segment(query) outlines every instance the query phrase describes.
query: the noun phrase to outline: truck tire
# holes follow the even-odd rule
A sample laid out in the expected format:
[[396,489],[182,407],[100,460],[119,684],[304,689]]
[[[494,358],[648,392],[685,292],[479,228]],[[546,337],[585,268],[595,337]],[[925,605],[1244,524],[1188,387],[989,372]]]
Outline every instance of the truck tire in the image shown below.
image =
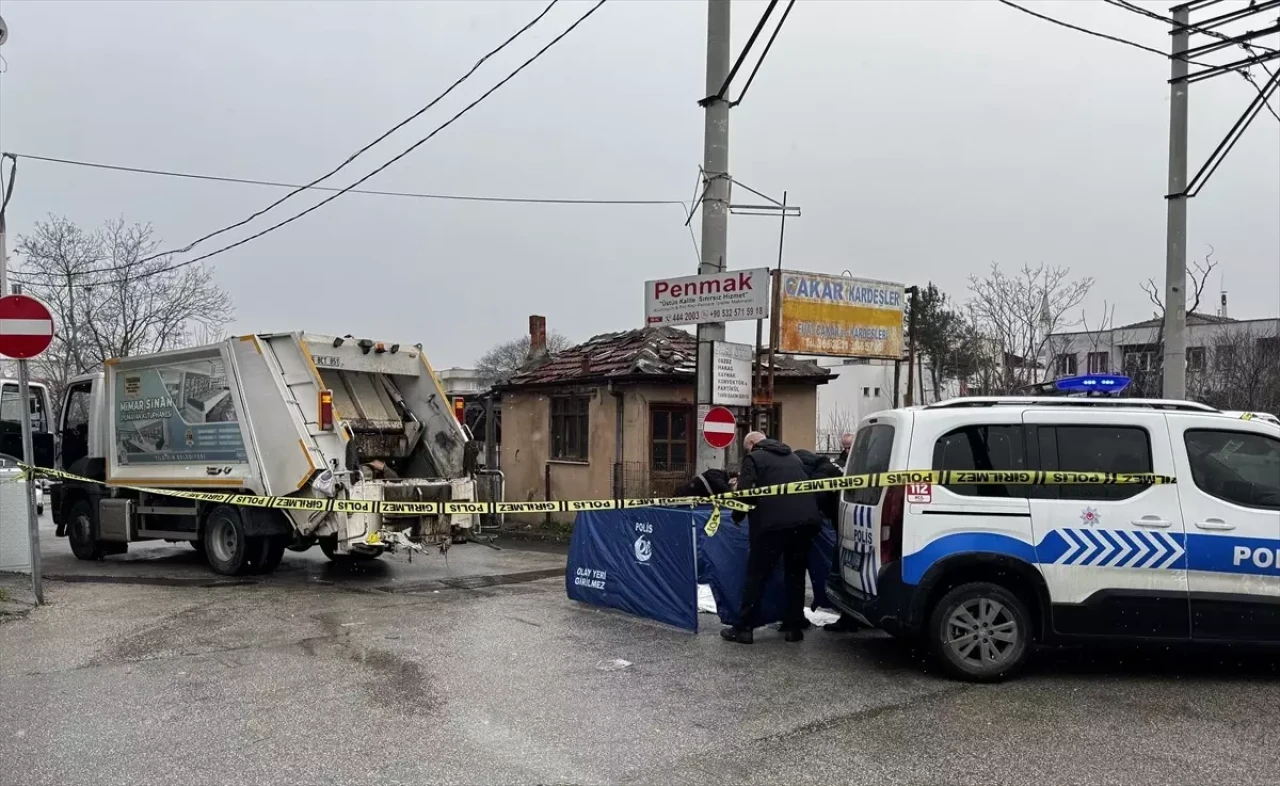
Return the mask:
[[215,573],[229,576],[242,574],[250,568],[250,543],[245,534],[243,521],[239,510],[230,506],[220,505],[213,508],[206,517],[203,530],[204,554],[209,565]]
[[249,543],[250,572],[257,574],[268,574],[273,572],[281,563],[286,546],[286,539],[276,536],[250,538]]
[[1032,634],[1031,617],[1024,602],[1005,587],[990,582],[973,582],[956,587],[941,598],[931,612],[926,637],[930,650],[951,676],[974,682],[996,682],[1011,674],[1023,664],[1029,655]]
[[80,560],[91,561],[101,560],[105,554],[101,542],[97,540],[92,504],[87,499],[79,499],[70,505],[67,515],[68,536],[74,556]]
[[205,555],[205,545],[203,539],[197,539],[199,540],[187,541],[190,546],[202,557]]

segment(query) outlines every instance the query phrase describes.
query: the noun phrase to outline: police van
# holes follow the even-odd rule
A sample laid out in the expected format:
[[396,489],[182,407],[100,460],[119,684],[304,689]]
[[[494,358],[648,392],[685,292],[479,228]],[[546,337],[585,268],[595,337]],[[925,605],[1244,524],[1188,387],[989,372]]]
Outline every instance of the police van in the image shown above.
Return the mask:
[[1280,428],[1259,419],[1242,419],[1194,402],[1111,398],[959,398],[932,405],[879,412],[861,420],[846,469],[848,475],[910,469],[1090,471],[1174,475],[1172,485],[918,485],[842,492],[837,562],[826,591],[840,610],[896,636],[922,640],[953,676],[982,682],[1000,679],[1024,663],[1033,644],[1109,639],[1280,643]]

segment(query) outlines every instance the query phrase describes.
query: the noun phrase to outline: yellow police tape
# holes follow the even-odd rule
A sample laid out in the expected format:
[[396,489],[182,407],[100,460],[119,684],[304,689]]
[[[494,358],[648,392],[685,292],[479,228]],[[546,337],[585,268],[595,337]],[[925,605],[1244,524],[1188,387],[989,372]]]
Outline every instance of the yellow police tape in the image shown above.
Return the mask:
[[[722,507],[741,512],[749,511],[751,506],[739,500],[793,494],[852,491],[866,489],[913,485],[1159,485],[1176,483],[1175,477],[1148,473],[1119,473],[1056,471],[956,470],[903,470],[810,480],[734,491],[709,497],[670,497],[518,502],[403,502],[355,499],[286,497],[186,491],[117,484],[111,486],[150,494],[210,503],[313,512],[363,513],[396,516],[471,514],[569,513],[655,507],[714,506],[704,530],[709,537],[720,527]],[[26,477],[43,476],[99,485],[108,484],[62,471],[20,465]]]

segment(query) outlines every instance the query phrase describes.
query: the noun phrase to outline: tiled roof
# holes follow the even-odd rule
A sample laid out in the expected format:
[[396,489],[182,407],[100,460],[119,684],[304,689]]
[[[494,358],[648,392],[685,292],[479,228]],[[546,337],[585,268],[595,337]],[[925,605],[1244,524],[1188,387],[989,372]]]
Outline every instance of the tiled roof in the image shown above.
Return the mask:
[[[510,377],[503,387],[518,387],[641,377],[691,379],[695,376],[697,344],[695,336],[674,327],[654,327],[616,333],[603,334],[540,361],[534,361]],[[822,380],[830,377],[830,372],[813,361],[801,361],[777,356],[775,360],[775,377]]]

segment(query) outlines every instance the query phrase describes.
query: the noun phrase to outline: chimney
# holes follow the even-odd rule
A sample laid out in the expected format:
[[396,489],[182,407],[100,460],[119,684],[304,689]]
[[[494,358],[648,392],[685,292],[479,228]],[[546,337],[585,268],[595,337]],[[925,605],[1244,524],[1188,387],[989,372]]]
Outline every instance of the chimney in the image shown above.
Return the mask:
[[529,320],[529,359],[541,358],[547,356],[546,337],[546,321],[544,316],[530,315]]
[[1220,298],[1220,316],[1225,319],[1228,318],[1227,291],[1222,291]]

